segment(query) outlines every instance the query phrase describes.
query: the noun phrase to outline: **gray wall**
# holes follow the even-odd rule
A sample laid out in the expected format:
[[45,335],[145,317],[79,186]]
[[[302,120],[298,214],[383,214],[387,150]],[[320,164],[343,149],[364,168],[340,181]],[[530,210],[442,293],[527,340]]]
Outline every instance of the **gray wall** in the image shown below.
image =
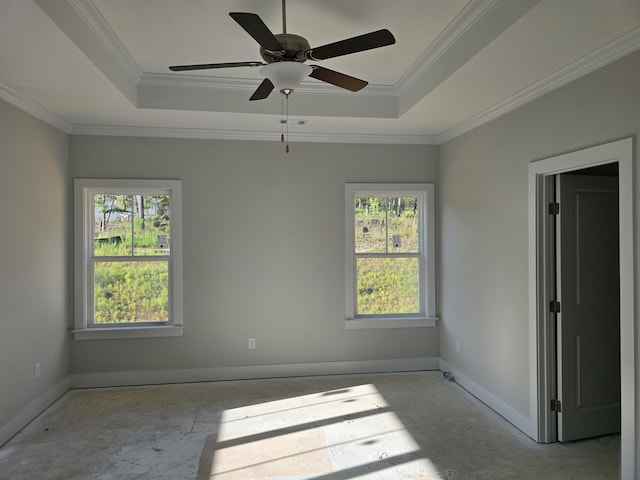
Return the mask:
[[[68,140],[65,134],[0,100],[0,193],[1,217],[0,228],[0,427],[4,425],[35,398],[66,378],[68,374],[68,333],[70,305],[69,274],[70,225],[69,182],[67,174]],[[41,376],[36,380],[34,367],[38,361],[41,365]]]
[[[0,102],[0,199],[4,208],[0,243],[0,426],[26,403],[69,374],[315,362],[439,357],[524,414],[529,415],[527,225],[527,170],[528,162],[630,136],[637,138],[640,127],[640,52],[635,53],[439,147],[366,145],[292,144],[292,154],[284,155],[279,143],[71,136],[67,158],[67,136],[11,106]],[[72,177],[175,178],[183,180],[185,336],[176,338],[67,342],[69,299],[69,197]],[[343,187],[345,182],[403,181],[414,182],[438,180],[440,329],[344,330]],[[32,370],[36,362],[42,363],[42,377],[36,382]],[[247,337],[257,338],[257,350],[247,350]],[[454,350],[458,339],[462,351]]]
[[[183,198],[184,288],[184,336],[171,338],[85,341],[75,341],[70,345],[72,374],[143,370],[192,369],[214,367],[411,358],[440,356],[438,328],[344,330],[344,182],[428,182],[437,180],[438,147],[292,143],[290,155],[285,155],[279,142],[250,142],[145,138],[72,136],[70,142],[70,177],[182,179]],[[247,338],[256,337],[257,349],[247,350]]]
[[[441,146],[439,179],[441,235],[440,247],[441,335],[441,358],[524,414],[529,416],[528,255],[528,164],[533,161],[631,136],[637,138],[640,128],[640,51],[614,63]],[[636,183],[638,178],[638,154],[636,145]],[[455,340],[460,341],[461,351],[456,353]],[[640,209],[636,207],[636,223]]]

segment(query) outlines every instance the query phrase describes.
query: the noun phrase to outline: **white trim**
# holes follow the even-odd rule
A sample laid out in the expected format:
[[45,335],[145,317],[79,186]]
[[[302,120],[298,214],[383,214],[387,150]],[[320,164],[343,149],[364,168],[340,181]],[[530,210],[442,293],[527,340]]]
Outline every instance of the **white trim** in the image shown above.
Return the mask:
[[414,358],[356,361],[327,362],[199,368],[195,369],[146,370],[76,374],[70,375],[50,388],[19,412],[6,424],[0,427],[0,446],[7,441],[70,389],[184,383],[273,378],[406,372],[411,371],[448,371],[454,374],[457,383],[493,410],[526,434],[536,439],[530,430],[530,419],[495,395],[437,357],[418,357]]
[[134,86],[140,81],[143,72],[133,57],[112,29],[98,8],[92,0],[69,0],[70,4],[90,29],[103,46],[112,56],[112,57]]
[[362,319],[359,318],[355,319],[349,319],[345,320],[345,329],[364,329],[387,328],[422,328],[426,327],[431,328],[437,326],[437,318],[409,318],[405,319],[401,318],[392,320],[384,318],[376,318]]
[[0,98],[8,103],[41,120],[68,134],[71,132],[73,125],[49,110],[26,95],[4,83],[0,82]]
[[119,339],[142,338],[183,336],[183,325],[155,325],[153,326],[112,327],[106,328],[91,328],[72,330],[74,340],[102,340]]
[[620,192],[620,244],[621,272],[620,301],[621,305],[620,314],[621,318],[631,319],[621,323],[620,331],[621,339],[621,379],[622,387],[621,398],[622,402],[621,423],[622,427],[621,438],[621,478],[637,477],[638,471],[636,452],[638,440],[636,426],[638,419],[636,412],[638,399],[636,392],[638,388],[637,367],[637,360],[638,332],[636,325],[637,321],[635,307],[636,298],[635,277],[636,256],[635,251],[636,240],[634,234],[635,229],[634,174],[634,163],[632,155],[633,139],[628,139],[628,155],[625,160],[619,162]]
[[23,429],[27,425],[41,413],[69,390],[71,385],[71,378],[67,376],[47,389],[14,414],[8,422],[0,426],[0,447]]
[[638,385],[636,374],[635,286],[634,218],[633,138],[621,140],[530,163],[528,187],[529,225],[529,327],[530,343],[529,368],[530,382],[531,428],[536,434],[534,438],[539,441],[545,427],[539,419],[544,419],[543,409],[547,408],[544,399],[540,399],[538,383],[540,379],[538,352],[542,349],[543,338],[539,335],[538,290],[540,283],[538,276],[540,268],[537,220],[539,185],[540,177],[618,161],[619,171],[620,233],[620,317],[621,355],[621,479],[636,478],[636,389]]
[[435,357],[421,357],[416,358],[376,360],[305,363],[264,365],[255,365],[228,367],[216,367],[192,369],[168,370],[156,370],[78,374],[71,375],[71,388],[83,388],[106,387],[133,385],[149,385],[169,383],[183,383],[272,378],[331,375],[363,374],[370,373],[390,373],[394,372],[438,370],[439,366],[439,359]]
[[444,360],[440,359],[439,367],[442,372],[451,372],[454,376],[457,383],[470,393],[524,433],[535,440],[536,438],[536,432],[531,429],[531,419],[524,414],[507,403],[488,390],[460,372],[460,371],[446,363]]
[[[345,183],[345,190],[345,324],[346,328],[373,328],[420,327],[435,326],[436,309],[435,270],[435,185],[431,183]],[[420,272],[425,274],[420,276],[421,287],[419,293],[421,310],[419,318],[409,318],[405,315],[371,316],[356,316],[356,309],[355,285],[356,285],[354,241],[355,235],[355,225],[353,208],[353,202],[356,195],[367,196],[391,195],[401,193],[407,196],[415,196],[423,203],[424,207],[420,212],[421,216],[419,224],[419,252]]]
[[[93,179],[75,178],[74,183],[74,283],[75,302],[74,340],[85,340],[127,338],[182,336],[183,316],[182,220],[181,180],[103,179]],[[110,326],[102,327],[90,324],[91,306],[90,256],[93,248],[93,213],[91,194],[103,192],[118,193],[154,194],[167,191],[171,197],[171,255],[159,258],[168,262],[170,273],[170,302],[169,323],[164,325],[147,325],[133,324],[126,326]]]
[[[440,145],[495,119],[523,105],[606,65],[640,48],[640,28],[639,26],[570,64],[469,118],[438,134],[419,134],[334,133],[290,134],[291,140],[301,142],[387,144]],[[279,132],[170,127],[75,124],[68,122],[16,89],[0,82],[0,98],[65,132],[76,135],[108,135],[183,138],[197,138],[243,140],[279,140]],[[142,73],[135,62],[115,35],[107,32],[101,22],[108,27],[103,18],[100,22],[90,11],[97,10],[92,0],[73,0],[72,4],[81,17],[112,56],[126,77],[138,88],[146,86],[164,86],[228,88],[248,89],[249,83],[238,86],[235,79],[185,75],[177,79],[178,75]],[[417,62],[399,81],[395,87],[384,85],[370,85],[360,94],[380,97],[399,96],[397,92],[406,90],[435,57],[444,53],[443,49],[449,48],[451,39],[465,31],[453,29],[449,34],[451,38],[440,38],[437,43],[421,57],[423,63]],[[468,29],[477,14],[485,12],[485,7],[493,5],[493,1],[481,5],[479,10],[471,12],[471,18],[460,16],[458,29]],[[303,91],[336,95],[341,93],[322,85],[304,85]],[[255,87],[255,80],[250,82]]]
[[198,128],[172,127],[162,127],[131,125],[94,125],[87,124],[83,125],[74,125],[71,132],[72,135],[120,136],[131,137],[187,138],[198,139],[243,140],[272,141],[277,135],[277,141],[280,141],[280,130],[271,132],[265,131],[254,131]]
[[640,27],[637,27],[553,73],[473,116],[437,135],[437,143],[442,144],[505,114],[519,107],[607,65],[640,48]]
[[[269,141],[280,142],[282,137],[279,125],[272,131],[216,129],[173,127],[162,127],[127,125],[74,125],[69,133],[76,135],[132,136],[137,137],[184,138],[228,140]],[[387,134],[361,133],[302,133],[290,132],[288,137],[291,142],[344,143],[381,144],[422,145],[435,145],[436,137],[427,135]]]
[[448,51],[478,20],[496,4],[498,0],[475,0],[468,3],[464,8],[420,56],[414,63],[400,78],[396,83],[395,87],[396,95],[401,96],[419,80]]
[[181,88],[188,89],[237,90],[253,92],[261,80],[257,79],[236,77],[223,77],[198,74],[178,73],[143,73],[141,78],[138,84],[138,88],[153,87]]
[[15,414],[6,424],[0,426],[0,447],[8,441],[46,409],[71,389],[102,387],[114,387],[134,385],[147,385],[253,379],[314,376],[385,373],[438,370],[440,360],[436,357],[420,357],[414,358],[359,361],[326,362],[310,363],[201,368],[197,369],[165,370],[71,374],[48,389]]
[[[204,88],[218,90],[239,90],[251,93],[255,90],[260,81],[259,79],[235,77],[226,77],[196,74],[174,73],[142,73],[137,88],[152,87],[159,87],[193,89],[200,89]],[[296,89],[297,93],[338,96],[353,96],[353,92],[337,88],[332,85],[315,80],[303,80],[300,86]],[[397,97],[396,90],[392,85],[369,84],[357,95],[369,97]]]

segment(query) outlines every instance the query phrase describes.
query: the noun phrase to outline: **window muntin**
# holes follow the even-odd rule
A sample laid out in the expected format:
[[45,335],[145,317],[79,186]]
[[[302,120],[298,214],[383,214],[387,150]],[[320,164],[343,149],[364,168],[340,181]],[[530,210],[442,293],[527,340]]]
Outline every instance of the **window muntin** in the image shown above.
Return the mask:
[[384,253],[419,252],[420,213],[419,208],[419,199],[415,197],[355,197],[354,202],[355,228],[355,253]]
[[[182,325],[181,250],[181,195],[180,182],[171,180],[93,180],[79,179],[75,181],[76,207],[76,241],[79,248],[76,252],[76,332],[88,329],[98,331],[106,329],[134,327],[173,327]],[[175,334],[164,331],[162,335]]]
[[103,192],[91,194],[92,206],[94,212],[92,254],[89,268],[93,271],[92,324],[101,325],[128,323],[165,323],[169,321],[169,260],[158,261],[158,257],[170,257],[171,217],[171,195],[111,194]]
[[434,231],[434,190],[432,184],[346,184],[345,206],[347,239],[346,244],[346,319],[425,319],[435,317],[435,295],[433,265],[435,251],[433,242],[428,235]]

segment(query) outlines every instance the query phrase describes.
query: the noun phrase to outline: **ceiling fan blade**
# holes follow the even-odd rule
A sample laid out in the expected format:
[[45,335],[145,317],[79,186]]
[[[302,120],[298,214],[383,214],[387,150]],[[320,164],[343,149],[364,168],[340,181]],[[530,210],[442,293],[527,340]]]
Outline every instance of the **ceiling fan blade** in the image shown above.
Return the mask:
[[266,50],[274,52],[284,51],[284,48],[278,40],[257,14],[241,12],[231,12],[229,15]]
[[313,60],[322,60],[373,49],[394,44],[396,40],[389,30],[384,29],[347,39],[333,43],[314,48],[307,52],[307,57]]
[[256,61],[250,62],[235,62],[221,63],[203,64],[185,65],[171,66],[168,68],[172,71],[185,71],[207,69],[229,68],[234,67],[255,67],[265,65],[264,63]]
[[272,91],[273,91],[274,87],[273,83],[267,78],[265,78],[250,98],[251,101],[255,100],[259,100],[267,98]]
[[319,66],[314,65],[312,73],[308,76],[354,92],[356,92],[367,86],[369,82],[353,77]]

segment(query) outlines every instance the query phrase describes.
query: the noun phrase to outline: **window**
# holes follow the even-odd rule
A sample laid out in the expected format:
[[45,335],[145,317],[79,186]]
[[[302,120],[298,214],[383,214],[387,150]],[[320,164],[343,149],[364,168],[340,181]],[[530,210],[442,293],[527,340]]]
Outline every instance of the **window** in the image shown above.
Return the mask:
[[435,248],[433,239],[434,233],[434,184],[345,184],[346,239],[346,328],[435,326],[435,270],[434,266]]
[[182,269],[181,246],[181,183],[175,180],[126,180],[76,179],[74,184],[75,192],[75,282],[76,306],[74,339],[121,338],[152,336],[173,336],[182,334]]

